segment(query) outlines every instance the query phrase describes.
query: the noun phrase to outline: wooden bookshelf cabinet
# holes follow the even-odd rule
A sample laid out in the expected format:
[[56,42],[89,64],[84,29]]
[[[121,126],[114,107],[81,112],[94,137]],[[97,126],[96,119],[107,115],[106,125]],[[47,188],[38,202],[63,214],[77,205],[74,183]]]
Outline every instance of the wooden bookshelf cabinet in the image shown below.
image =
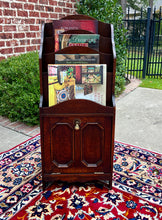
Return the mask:
[[[100,64],[107,64],[106,104],[106,106],[104,106],[88,100],[76,99],[63,102],[50,107],[48,107],[48,64],[54,64],[55,60],[54,43],[55,45],[52,23],[46,23],[42,26],[42,30],[40,54],[39,60],[40,64],[40,91],[41,95],[40,104],[40,117],[41,139],[42,163],[42,172],[43,188],[45,189],[48,183],[59,180],[73,182],[79,182],[101,180],[107,180],[111,189],[112,185],[113,159],[114,143],[115,117],[114,86],[115,82],[116,59],[113,35],[113,26],[98,21],[98,34],[100,34],[99,51],[97,52],[92,49],[85,47],[77,47],[77,46],[65,48],[55,53],[70,54],[94,54],[99,53],[100,57]],[[92,17],[81,15],[66,16],[64,19],[71,19],[92,20]]]

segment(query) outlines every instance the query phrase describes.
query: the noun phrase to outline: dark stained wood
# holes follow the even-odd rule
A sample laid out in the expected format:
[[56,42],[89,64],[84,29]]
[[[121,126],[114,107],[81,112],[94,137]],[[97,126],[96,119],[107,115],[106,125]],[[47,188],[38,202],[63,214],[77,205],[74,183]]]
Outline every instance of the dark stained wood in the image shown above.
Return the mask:
[[[53,26],[52,23],[45,23],[42,27],[41,44],[39,57],[40,75],[40,92],[41,96],[40,101],[40,117],[41,139],[42,163],[42,172],[43,188],[45,189],[48,182],[60,180],[65,181],[77,181],[82,182],[86,181],[105,180],[109,180],[109,188],[113,187],[112,186],[113,161],[114,143],[115,119],[115,107],[114,94],[115,82],[116,60],[113,27],[112,25],[98,21],[98,34],[100,34],[99,52],[90,48],[84,47],[68,47],[56,52],[54,50],[55,47]],[[100,64],[107,64],[106,106],[104,106],[88,100],[78,100],[80,99],[66,101],[55,105],[55,106],[48,107],[48,64],[55,64],[55,54],[94,54],[98,53],[100,57]],[[86,20],[95,18],[83,15],[74,15],[72,16],[68,16],[62,19],[77,19]],[[76,30],[74,31],[68,31],[64,33],[90,33],[86,31]]]

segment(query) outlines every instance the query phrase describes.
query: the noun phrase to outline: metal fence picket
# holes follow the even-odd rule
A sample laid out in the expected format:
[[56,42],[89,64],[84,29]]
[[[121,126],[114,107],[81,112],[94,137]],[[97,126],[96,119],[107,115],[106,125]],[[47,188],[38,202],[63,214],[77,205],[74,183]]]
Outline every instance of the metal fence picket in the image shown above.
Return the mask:
[[161,12],[161,8],[158,17],[154,9],[153,19],[150,19],[151,15],[151,10],[150,6],[147,10],[147,15],[144,17],[142,8],[140,14],[135,11],[132,19],[130,15],[130,10],[128,9],[127,16],[125,20],[125,26],[127,29],[126,41],[127,45],[127,58],[126,63],[127,71],[126,75],[130,78],[132,77],[141,78],[145,78],[146,75],[149,75],[151,77],[157,77],[162,75],[162,32],[161,19],[162,21]]

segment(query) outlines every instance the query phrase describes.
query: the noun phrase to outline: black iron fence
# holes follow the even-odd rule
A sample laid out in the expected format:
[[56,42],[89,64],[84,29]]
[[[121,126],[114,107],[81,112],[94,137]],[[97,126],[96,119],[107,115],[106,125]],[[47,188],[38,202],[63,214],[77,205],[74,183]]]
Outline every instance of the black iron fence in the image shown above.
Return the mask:
[[145,78],[145,76],[153,77],[157,77],[162,76],[162,12],[161,7],[158,13],[155,9],[151,17],[151,9],[150,6],[147,10],[147,13],[144,14],[143,10],[139,13],[134,12],[132,17],[129,9],[125,20],[125,24],[127,31],[126,40],[127,38],[127,58],[126,62],[127,72],[127,76],[132,77],[141,78]]

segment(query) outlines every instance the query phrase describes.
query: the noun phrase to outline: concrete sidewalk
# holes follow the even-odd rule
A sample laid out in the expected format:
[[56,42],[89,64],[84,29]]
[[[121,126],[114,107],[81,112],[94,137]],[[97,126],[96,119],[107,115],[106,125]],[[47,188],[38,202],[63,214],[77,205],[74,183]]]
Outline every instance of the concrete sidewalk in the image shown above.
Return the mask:
[[40,129],[39,126],[27,126],[20,122],[12,122],[8,119],[0,116],[0,152],[2,152],[8,150],[17,145],[23,142],[32,137],[33,137],[39,133],[40,133]]
[[116,106],[116,127],[115,140],[129,144],[135,145],[143,148],[157,152],[162,153],[162,90],[158,90],[139,87],[136,89],[117,101]]
[[[115,140],[129,144],[135,145],[143,148],[157,152],[162,153],[162,90],[159,90],[143,88],[139,87],[135,89],[131,84],[127,86],[132,88],[126,88],[125,92],[118,98],[116,100],[116,119]],[[11,123],[7,118],[0,117],[0,153],[7,150],[34,136],[40,132],[39,126],[30,127],[18,122]]]

